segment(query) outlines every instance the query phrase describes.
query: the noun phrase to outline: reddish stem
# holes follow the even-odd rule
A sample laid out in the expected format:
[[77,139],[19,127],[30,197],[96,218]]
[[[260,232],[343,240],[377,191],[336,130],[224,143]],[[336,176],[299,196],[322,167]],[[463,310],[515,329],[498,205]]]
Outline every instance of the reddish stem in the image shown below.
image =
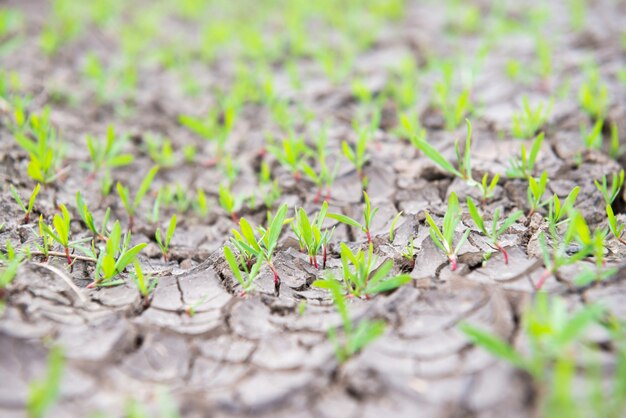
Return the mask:
[[329,187],[327,190],[326,196],[324,200],[328,202],[329,200],[330,202],[331,196],[331,191]]
[[293,176],[296,181],[297,182],[301,180],[301,173],[299,171],[295,171],[297,172],[294,172]]
[[319,269],[319,266],[318,265],[316,256],[313,256],[313,264],[316,269]]
[[236,212],[233,212],[230,214],[232,222],[234,223],[238,223],[238,216]]
[[450,255],[449,260],[451,264],[451,271],[456,271],[457,267],[457,262],[456,257]]
[[538,281],[535,286],[535,288],[537,291],[541,290],[542,287],[547,279],[550,277],[551,273],[549,270],[545,270],[540,277]]
[[69,247],[65,247],[65,253],[68,264],[69,265],[73,264],[72,263],[72,261],[69,250]]
[[134,217],[133,215],[129,215],[129,219],[128,230],[130,232],[132,232],[134,225]]
[[323,189],[319,188],[313,200],[314,203],[319,203],[321,197],[322,191],[322,190]]
[[30,212],[26,212],[23,222],[24,224],[28,224],[29,222],[30,216]]
[[505,264],[509,265],[508,264],[508,254],[506,250],[503,247],[496,243],[496,248],[502,253],[504,260]]
[[270,268],[272,271],[274,275],[274,285],[275,295],[276,297],[280,296],[280,289],[281,281],[279,276],[274,266],[270,264]]
[[327,254],[327,248],[325,244],[323,247],[323,261],[322,268],[324,269],[326,268]]
[[369,230],[367,231],[366,232],[368,243],[372,243],[372,240],[370,231]]

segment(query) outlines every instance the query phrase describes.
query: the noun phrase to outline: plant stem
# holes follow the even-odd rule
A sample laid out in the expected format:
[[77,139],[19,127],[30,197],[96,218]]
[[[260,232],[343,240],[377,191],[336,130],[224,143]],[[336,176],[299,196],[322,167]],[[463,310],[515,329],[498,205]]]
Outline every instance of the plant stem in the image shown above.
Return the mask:
[[551,271],[546,269],[542,274],[539,279],[537,283],[535,284],[535,288],[537,291],[541,290],[541,289],[545,282],[550,276],[551,275]]
[[70,255],[69,248],[70,247],[65,247],[65,256],[67,260],[69,266],[70,265],[72,264],[72,259]]
[[369,230],[365,230],[368,242],[369,243],[371,244],[372,242],[371,234]]
[[[39,251],[31,251],[30,254],[32,255],[48,257],[50,256],[57,257],[66,257],[66,253],[62,252],[49,251],[46,253]],[[71,259],[77,260],[96,263],[97,259],[91,257],[76,255],[70,255]]]
[[274,266],[271,262],[268,262],[268,265],[273,273],[274,277],[274,287],[275,295],[276,297],[280,296],[280,290],[281,280]]
[[319,203],[321,196],[322,192],[322,188],[318,188],[318,190],[313,200],[314,203]]
[[456,256],[450,254],[449,259],[451,266],[451,271],[456,271],[457,267],[457,263]]
[[506,250],[501,246],[497,243],[495,243],[496,248],[501,252],[504,258],[504,262],[508,265],[508,254]]
[[323,247],[323,261],[322,268],[324,269],[326,268],[327,254],[327,247],[325,244]]

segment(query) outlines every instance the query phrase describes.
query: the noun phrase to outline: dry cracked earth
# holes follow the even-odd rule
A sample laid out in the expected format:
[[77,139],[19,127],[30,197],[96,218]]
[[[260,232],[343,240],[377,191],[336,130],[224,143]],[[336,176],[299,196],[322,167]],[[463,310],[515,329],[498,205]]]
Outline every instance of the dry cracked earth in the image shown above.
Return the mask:
[[[183,216],[173,239],[171,262],[164,263],[153,240],[154,226],[138,219],[132,241],[151,243],[140,260],[159,280],[151,305],[145,307],[132,283],[110,288],[86,289],[94,266],[78,261],[71,275],[57,259],[46,264],[35,258],[22,266],[7,295],[7,307],[0,320],[0,416],[10,418],[23,416],[29,382],[43,373],[50,342],[59,343],[68,359],[58,404],[51,411],[50,417],[87,417],[97,411],[122,417],[125,402],[132,397],[153,409],[161,387],[170,392],[184,417],[381,417],[532,417],[534,393],[528,378],[469,343],[456,326],[463,320],[489,329],[517,344],[524,344],[518,327],[521,310],[535,292],[533,284],[544,271],[536,236],[546,226],[541,213],[520,221],[502,238],[511,259],[507,266],[498,253],[483,266],[483,254],[491,249],[475,228],[461,251],[459,268],[454,272],[429,237],[423,211],[442,217],[449,193],[480,198],[472,188],[445,173],[393,133],[396,113],[392,105],[385,107],[366,170],[372,202],[379,210],[373,226],[375,251],[380,260],[393,259],[395,272],[408,272],[414,280],[395,291],[366,300],[353,299],[349,302],[352,319],[383,319],[388,325],[382,337],[346,363],[338,364],[326,331],[341,324],[328,293],[310,286],[321,272],[309,265],[288,227],[282,234],[275,263],[283,279],[280,297],[273,296],[272,273],[264,267],[255,293],[243,297],[224,260],[221,249],[233,224],[216,202],[220,170],[181,162],[158,173],[155,186],[178,183],[188,190],[204,189],[214,203],[209,217]],[[192,141],[209,149],[178,124],[177,115],[208,107],[210,97],[185,98],[168,72],[149,68],[141,71],[134,118],[119,120],[111,108],[90,104],[88,93],[76,89],[81,52],[85,47],[110,49],[110,39],[100,33],[89,33],[54,58],[42,59],[36,48],[37,29],[47,14],[39,1],[8,2],[28,15],[24,46],[3,59],[2,67],[19,71],[36,108],[52,101],[52,88],[85,97],[82,107],[63,102],[52,105],[51,118],[71,148],[65,163],[70,167],[63,182],[42,190],[34,210],[51,218],[57,202],[73,203],[76,190],[83,192],[98,218],[110,206],[116,218],[126,219],[116,195],[101,199],[97,188],[87,183],[79,162],[87,160],[84,134],[103,135],[109,122],[132,136],[131,146],[140,151],[145,131],[171,137],[175,150]],[[624,2],[597,1],[591,9],[585,30],[576,34],[566,31],[559,3],[549,4],[555,55],[553,76],[536,86],[509,82],[502,71],[504,57],[511,53],[530,64],[535,44],[520,36],[496,43],[475,76],[472,100],[481,105],[472,119],[474,129],[472,155],[475,173],[503,174],[495,195],[485,209],[527,210],[526,183],[504,178],[510,159],[518,154],[520,141],[503,137],[523,95],[545,101],[566,81],[575,87],[583,79],[576,66],[587,57],[595,58],[612,91],[608,117],[626,133],[626,87],[615,79],[615,68],[623,68],[626,55],[615,34],[625,10]],[[611,160],[604,152],[581,150],[579,126],[586,117],[577,106],[574,90],[556,98],[537,168],[549,172],[549,192],[564,197],[575,184],[582,187],[577,204],[591,226],[605,223],[602,198],[592,181],[619,171],[624,161]],[[371,50],[357,57],[356,66],[374,92],[380,91],[388,76],[385,65],[408,53],[421,62],[425,50],[448,51],[459,41],[466,52],[479,47],[473,36],[453,40],[439,35],[445,31],[445,12],[435,4],[411,3],[405,20],[386,29]],[[284,95],[315,113],[312,126],[329,119],[330,154],[340,155],[340,140],[355,137],[350,124],[357,105],[348,87],[330,83],[305,61],[300,70],[308,76],[301,91],[290,91],[285,81]],[[35,241],[34,223],[22,225],[19,208],[11,198],[7,187],[14,184],[25,196],[34,185],[26,174],[27,157],[4,124],[0,129],[0,223],[5,223],[0,239],[21,245]],[[584,288],[575,287],[570,280],[587,260],[546,281],[545,290],[563,296],[572,307],[598,301],[625,319],[624,247],[612,240],[607,253],[608,262],[620,268],[615,278]],[[245,107],[229,144],[242,169],[234,189],[243,195],[256,192],[254,179],[265,130],[272,128],[264,111],[252,104]],[[359,217],[363,206],[358,175],[347,163],[342,164],[329,202],[331,210]],[[448,157],[454,156],[453,141],[464,136],[464,127],[447,132],[425,93],[418,106],[430,142]],[[297,181],[278,163],[271,164],[283,191],[281,201],[314,213],[320,206],[312,202],[315,188],[305,180]],[[366,238],[358,231],[337,224],[328,269],[339,269],[338,243],[365,248]],[[152,163],[140,153],[134,164],[113,174],[135,188]],[[194,76],[213,86],[233,70],[226,63],[211,69],[194,68]],[[416,256],[414,266],[400,255],[410,239],[415,238]],[[397,211],[404,211],[392,242],[387,231]],[[240,215],[262,222],[265,210],[244,210]],[[467,213],[458,229],[474,228]],[[86,234],[78,221],[72,223],[75,235]],[[426,77],[421,82],[426,90],[433,82]],[[285,75],[277,68],[277,81]]]

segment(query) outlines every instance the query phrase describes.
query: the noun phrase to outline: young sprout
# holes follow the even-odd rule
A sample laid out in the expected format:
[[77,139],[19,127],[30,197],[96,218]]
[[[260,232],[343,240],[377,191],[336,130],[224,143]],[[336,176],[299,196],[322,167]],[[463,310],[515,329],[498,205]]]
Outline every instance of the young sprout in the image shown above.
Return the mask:
[[521,112],[513,115],[513,120],[512,133],[515,138],[528,139],[536,135],[538,130],[542,128],[547,121],[551,112],[553,104],[552,100],[547,106],[543,103],[538,104],[533,110],[528,100],[525,96],[523,99],[523,108]]
[[86,226],[92,233],[94,237],[100,240],[106,240],[108,222],[110,215],[110,208],[107,208],[105,214],[102,228],[99,231],[96,226],[93,215],[89,210],[79,190],[76,195],[76,207],[80,217]]
[[532,176],[528,178],[529,185],[527,190],[528,200],[530,206],[530,210],[527,217],[531,217],[536,211],[536,210],[545,205],[548,204],[549,200],[542,200],[545,193],[548,180],[547,172],[545,170],[538,181]]
[[317,257],[320,250],[323,251],[323,256],[322,269],[326,266],[328,243],[334,233],[334,228],[330,231],[327,229],[322,232],[322,225],[325,219],[328,207],[327,203],[325,200],[319,213],[315,215],[311,221],[303,207],[295,211],[295,216],[291,225],[294,233],[300,244],[301,249],[306,249],[309,259],[310,264],[318,268]]
[[434,86],[435,104],[443,113],[446,130],[453,130],[457,128],[462,121],[472,110],[472,105],[470,99],[470,90],[466,88],[459,93],[454,93],[452,84],[454,77],[454,66],[450,63],[446,63],[441,66],[442,80],[436,82]]
[[197,188],[195,201],[193,205],[194,210],[199,216],[203,217],[207,216],[209,212],[209,208],[208,203],[205,192],[202,188]]
[[280,198],[281,194],[282,193],[277,179],[272,180],[271,171],[269,165],[266,161],[261,162],[261,167],[258,178],[260,194],[267,210],[271,209],[276,201]]
[[15,278],[17,271],[23,260],[23,254],[16,254],[15,250],[8,239],[6,242],[6,255],[0,252],[0,265],[2,268],[0,271],[0,315],[4,309],[5,290]]
[[610,204],[606,204],[606,211],[608,219],[609,230],[620,243],[626,245],[626,241],[622,238],[624,234],[625,225],[617,220],[613,210]]
[[594,119],[601,119],[605,117],[608,107],[608,86],[602,82],[597,66],[591,64],[586,71],[586,80],[580,87],[578,94],[578,98],[579,104],[588,115]]
[[233,275],[242,286],[242,294],[244,295],[254,290],[254,281],[257,277],[263,261],[263,258],[258,258],[251,268],[248,268],[248,265],[244,258],[240,256],[236,257],[232,251],[228,246],[224,246],[224,254],[225,258],[228,263]]
[[457,267],[457,254],[469,235],[470,230],[466,229],[461,238],[455,247],[453,245],[454,234],[457,226],[461,220],[460,206],[456,193],[452,192],[448,200],[448,207],[443,219],[442,229],[439,229],[435,222],[428,212],[425,213],[427,222],[429,225],[429,232],[434,244],[444,252],[448,258],[451,264],[451,270],[455,271]]
[[116,137],[114,126],[109,125],[104,143],[101,141],[89,135],[86,136],[87,147],[92,161],[89,168],[91,173],[88,180],[94,179],[97,173],[103,170],[107,170],[128,165],[132,163],[134,159],[133,154],[126,154],[122,153],[122,148],[126,140],[125,137]]
[[544,133],[542,132],[536,136],[532,144],[531,149],[528,155],[525,144],[521,144],[521,157],[518,159],[511,159],[510,162],[511,167],[506,172],[507,177],[512,178],[523,178],[527,179],[533,175],[533,171],[537,157],[542,145],[544,138]]
[[100,249],[100,253],[98,257],[94,274],[94,281],[86,287],[93,288],[99,286],[114,286],[123,283],[123,280],[111,280],[116,276],[120,274],[125,270],[127,266],[134,262],[139,254],[147,244],[142,243],[130,248],[131,235],[128,231],[122,242],[121,227],[118,220],[114,224],[104,247]]
[[363,297],[368,298],[372,295],[379,293],[386,292],[398,288],[411,280],[410,276],[404,274],[392,277],[388,277],[390,272],[393,267],[393,260],[387,260],[376,269],[377,257],[373,255],[373,245],[370,243],[368,251],[366,252],[360,249],[355,253],[350,250],[344,243],[340,243],[340,248],[342,267],[342,275],[345,292],[356,297]]
[[288,137],[283,140],[280,146],[274,144],[270,137],[270,144],[267,148],[268,152],[274,156],[281,164],[289,169],[295,179],[298,180],[301,178],[300,170],[303,156],[309,153],[309,151],[302,137],[298,137],[292,132]]
[[598,119],[595,123],[593,127],[587,132],[585,125],[581,124],[580,129],[582,139],[584,144],[587,149],[593,149],[598,150],[602,148],[603,138],[602,132],[604,120]]
[[316,142],[316,147],[317,151],[316,158],[319,168],[319,173],[314,170],[310,165],[305,162],[302,163],[302,170],[309,179],[314,182],[318,189],[313,201],[315,203],[319,203],[324,188],[326,188],[326,201],[330,199],[331,189],[339,167],[339,161],[336,162],[334,168],[331,170],[328,166],[326,159],[326,153],[328,138],[324,131],[318,138]]
[[607,205],[611,205],[615,200],[619,194],[621,190],[624,183],[624,170],[622,169],[619,174],[613,173],[612,177],[611,186],[610,188],[608,187],[607,176],[603,176],[601,184],[598,180],[594,180],[595,185],[602,195]]
[[344,155],[350,162],[354,166],[358,176],[361,181],[363,188],[366,188],[368,181],[363,171],[365,164],[369,161],[369,157],[366,153],[368,144],[371,140],[375,131],[378,127],[380,122],[380,110],[376,110],[372,116],[372,120],[369,126],[362,126],[355,120],[353,124],[354,128],[357,132],[357,140],[354,146],[354,149],[349,145],[347,141],[342,141],[342,151]]
[[224,210],[231,218],[233,222],[237,222],[237,212],[239,211],[241,204],[241,199],[235,196],[231,193],[230,188],[223,184],[219,187],[219,202],[221,206]]
[[11,185],[10,189],[13,197],[16,202],[21,208],[25,215],[23,221],[24,225],[25,224],[29,223],[30,215],[32,211],[37,195],[40,189],[40,185],[38,182],[37,184],[31,193],[27,206],[23,203],[15,187]]
[[175,213],[171,218],[166,232],[164,237],[159,227],[155,233],[155,238],[162,252],[164,261],[168,261],[169,244],[173,236],[176,229],[177,219]]
[[393,219],[390,226],[389,239],[390,242],[393,242],[395,237],[395,232],[396,228],[395,228],[398,221],[402,215],[404,211],[399,211]]
[[44,418],[47,412],[56,402],[60,395],[60,388],[65,362],[64,356],[62,350],[58,346],[54,346],[49,353],[46,374],[43,378],[34,381],[29,384],[26,406],[29,418]]
[[412,270],[414,268],[415,264],[415,250],[414,237],[411,237],[407,243],[404,249],[401,254],[403,258],[405,258],[410,264],[410,269]]
[[345,224],[359,229],[366,234],[368,243],[372,243],[371,230],[370,232],[371,225],[373,218],[378,210],[378,208],[374,208],[372,211],[370,200],[368,194],[364,191],[363,193],[365,202],[365,206],[363,214],[364,221],[363,225],[354,219],[342,214],[331,213],[327,215],[329,218],[334,219],[340,222]]
[[470,339],[473,343],[485,349],[494,355],[529,373],[537,384],[543,384],[553,370],[552,364],[572,350],[571,346],[578,342],[586,329],[592,324],[600,319],[605,309],[597,304],[588,305],[575,313],[571,314],[567,313],[567,304],[563,299],[556,297],[550,298],[548,294],[541,292],[537,294],[533,305],[524,311],[522,319],[522,327],[523,333],[529,340],[529,352],[525,354],[517,350],[509,343],[498,336],[465,323],[461,324],[461,329]]
[[54,215],[53,220],[54,231],[47,225],[43,224],[43,229],[49,237],[63,246],[68,265],[72,265],[72,259],[69,252],[70,244],[70,223],[71,219],[68,211],[64,204],[60,204],[61,215],[57,214]]
[[481,183],[475,182],[482,195],[482,202],[484,203],[488,200],[494,196],[495,190],[499,180],[499,174],[496,174],[492,177],[491,182],[488,182],[488,173],[484,173]]
[[555,193],[549,203],[547,220],[550,228],[555,228],[567,221],[566,217],[573,208],[580,189],[580,187],[576,185],[570,192],[562,204],[559,198]]
[[331,278],[326,280],[318,280],[313,283],[313,286],[320,288],[329,290],[333,299],[334,304],[342,320],[343,336],[339,337],[336,329],[332,328],[328,331],[329,340],[333,343],[338,361],[342,363],[349,359],[384,333],[385,325],[383,321],[377,321],[371,322],[367,320],[363,320],[355,327],[350,317],[346,302],[346,298],[342,291],[340,283]]
[[145,276],[141,267],[140,263],[136,260],[133,261],[134,269],[133,278],[135,282],[143,301],[144,305],[146,308],[150,305],[152,298],[154,289],[155,289],[158,282],[159,281],[155,278]]
[[213,164],[221,159],[224,153],[226,143],[234,126],[237,110],[235,102],[231,100],[222,104],[220,108],[212,109],[209,113],[206,118],[199,118],[187,115],[179,115],[179,122],[186,128],[208,141],[215,141],[217,145],[216,160],[209,163]]
[[618,126],[614,121],[611,125],[611,134],[609,152],[610,157],[616,160],[624,154],[624,149],[621,145],[619,137]]
[[414,137],[412,143],[432,161],[443,169],[451,174],[460,178],[473,185],[476,184],[472,177],[471,164],[471,145],[472,127],[470,121],[466,119],[467,127],[467,132],[463,156],[461,156],[458,139],[455,143],[455,149],[458,165],[458,169],[451,163],[431,145],[424,138]]
[[175,163],[175,157],[171,142],[169,138],[162,138],[159,136],[148,134],[144,138],[145,140],[146,150],[153,162],[162,167],[172,167]]
[[129,232],[133,229],[136,212],[140,205],[143,198],[148,191],[159,168],[157,165],[149,171],[143,179],[133,201],[131,201],[129,190],[119,182],[117,184],[117,190],[121,200],[126,210],[129,219],[128,228]]
[[468,196],[467,203],[469,212],[475,224],[478,228],[488,239],[489,245],[501,252],[504,258],[505,264],[508,264],[508,254],[504,247],[499,244],[499,237],[523,215],[523,212],[518,210],[507,217],[498,228],[498,222],[500,219],[500,208],[496,209],[493,215],[493,219],[491,228],[488,232],[483,218],[472,199]]
[[251,266],[253,259],[262,259],[268,266],[274,275],[275,294],[279,297],[281,280],[273,263],[273,255],[285,220],[287,209],[287,204],[282,204],[269,224],[268,230],[262,227],[257,228],[258,237],[250,223],[245,218],[241,218],[239,222],[241,231],[233,230],[233,236],[231,241],[247,265]]

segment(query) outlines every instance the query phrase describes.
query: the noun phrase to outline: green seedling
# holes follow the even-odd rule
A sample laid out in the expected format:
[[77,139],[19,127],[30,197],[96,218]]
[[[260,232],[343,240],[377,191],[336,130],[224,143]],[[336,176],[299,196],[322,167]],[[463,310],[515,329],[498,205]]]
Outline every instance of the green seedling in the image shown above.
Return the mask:
[[154,290],[159,281],[155,278],[145,276],[140,264],[136,259],[133,262],[134,267],[134,271],[132,276],[146,308],[150,305],[152,298]]
[[472,111],[472,105],[470,99],[470,90],[466,88],[459,93],[455,92],[452,85],[454,77],[454,67],[451,63],[447,63],[441,66],[442,80],[436,82],[434,86],[435,106],[440,109],[443,115],[446,129],[453,130],[457,128],[465,117]]
[[232,251],[228,246],[224,246],[224,256],[235,278],[242,285],[242,296],[254,290],[254,281],[257,277],[263,261],[262,258],[258,258],[256,262],[249,269],[247,263],[242,256],[236,257]]
[[279,297],[281,280],[273,263],[273,255],[286,217],[287,205],[283,204],[279,208],[271,221],[268,228],[258,227],[256,235],[254,228],[245,218],[241,218],[239,222],[241,231],[233,230],[233,235],[231,241],[247,265],[251,266],[252,260],[257,259],[261,259],[268,265],[274,276],[275,295]]
[[240,198],[235,196],[231,193],[230,188],[222,184],[219,189],[219,202],[221,206],[224,210],[231,218],[233,222],[237,222],[238,217],[237,213],[240,209],[242,203]]
[[341,284],[332,278],[327,280],[318,280],[313,283],[313,286],[320,288],[329,290],[333,299],[334,304],[342,320],[343,336],[339,337],[336,329],[332,328],[328,330],[328,336],[334,347],[337,359],[341,363],[345,362],[383,334],[385,329],[385,324],[381,321],[373,321],[363,320],[355,327],[350,317],[348,310],[345,296],[342,291]]
[[532,377],[534,384],[540,387],[554,377],[555,370],[554,365],[570,353],[574,345],[580,343],[582,335],[591,325],[599,320],[604,312],[604,308],[595,304],[588,305],[572,314],[567,313],[567,305],[565,301],[557,297],[550,298],[545,292],[537,293],[534,304],[525,310],[522,319],[523,334],[529,339],[529,352],[526,354],[518,350],[507,341],[496,335],[465,323],[461,324],[460,328],[474,344],[483,348],[493,355],[510,363],[515,367],[526,372]]
[[533,109],[525,96],[523,99],[523,107],[521,111],[513,115],[512,133],[514,137],[518,138],[527,139],[531,138],[536,135],[539,130],[545,125],[550,115],[553,105],[552,101],[548,104],[540,103]]
[[305,162],[303,162],[301,167],[303,172],[310,180],[314,182],[318,189],[313,201],[315,203],[319,203],[324,187],[326,190],[326,195],[325,199],[327,202],[330,198],[331,188],[336,176],[339,166],[339,161],[336,162],[334,168],[331,170],[328,166],[326,159],[326,154],[328,138],[324,131],[318,138],[316,142],[316,150],[317,148],[316,158],[319,168],[319,172],[317,172],[309,165]]
[[163,255],[164,262],[168,260],[169,245],[176,229],[177,220],[176,215],[172,215],[167,230],[163,236],[160,228],[157,228],[155,235],[155,239],[160,248]]
[[444,170],[453,175],[458,177],[472,185],[476,183],[472,178],[471,161],[471,143],[472,129],[470,121],[466,119],[467,127],[467,132],[463,156],[461,156],[459,145],[459,141],[455,141],[455,150],[457,158],[458,169],[423,138],[415,137],[411,142],[432,161]]
[[488,180],[488,173],[484,173],[481,183],[475,182],[477,187],[480,191],[482,196],[482,201],[483,203],[490,199],[494,196],[496,186],[498,185],[499,178],[500,178],[499,174],[495,174],[492,178],[490,183]]
[[142,243],[130,248],[131,235],[129,231],[122,241],[121,227],[119,221],[116,221],[113,226],[105,245],[100,251],[97,261],[94,274],[94,281],[86,287],[91,288],[102,286],[114,286],[123,283],[123,280],[113,280],[114,277],[124,272],[127,266],[134,262],[139,254],[147,244]]
[[535,49],[537,57],[537,65],[536,63],[537,70],[540,76],[545,80],[552,74],[553,68],[553,48],[549,41],[541,34],[535,34]]
[[566,215],[567,216],[573,208],[581,187],[577,186],[570,191],[567,197],[562,203],[558,196],[555,194],[549,202],[547,221],[548,221],[550,228],[555,228],[567,221]]
[[129,165],[133,162],[134,158],[132,154],[126,154],[122,152],[122,148],[126,142],[125,137],[120,137],[116,136],[114,126],[108,125],[106,138],[104,142],[90,135],[86,136],[87,147],[92,161],[89,165],[90,175],[88,180],[94,179],[96,175],[104,170],[109,170]]
[[31,115],[27,122],[16,131],[14,137],[17,142],[29,155],[30,159],[27,170],[30,177],[36,181],[46,184],[53,182],[60,175],[57,171],[61,163],[63,152],[63,148],[62,141],[58,138],[56,129],[49,123],[49,109],[45,109],[41,114],[35,114]]
[[342,150],[343,154],[354,167],[364,188],[365,188],[368,182],[363,170],[364,170],[365,165],[369,160],[369,156],[367,153],[367,147],[380,123],[380,109],[374,112],[370,125],[364,126],[360,125],[358,121],[353,122],[354,128],[357,133],[357,139],[353,149],[347,141],[342,141]]
[[373,219],[375,215],[379,208],[374,208],[372,211],[370,200],[368,194],[364,191],[363,193],[365,202],[365,206],[363,214],[364,221],[363,225],[354,219],[342,214],[337,214],[333,213],[326,215],[330,218],[338,221],[345,224],[359,229],[366,234],[368,243],[372,243],[372,238],[370,229]]
[[53,240],[46,232],[46,225],[43,219],[43,215],[40,215],[38,223],[39,235],[42,240],[42,245],[35,243],[35,246],[39,251],[42,255],[45,261],[47,261],[49,257],[49,254],[53,244]]
[[517,211],[508,216],[498,228],[498,223],[500,219],[500,208],[496,209],[493,215],[492,225],[490,230],[487,230],[483,217],[479,212],[475,204],[472,199],[468,197],[467,202],[469,212],[475,224],[478,228],[488,239],[488,244],[503,254],[505,264],[508,264],[508,254],[505,248],[499,244],[499,237],[523,215],[523,211]]
[[536,136],[533,142],[529,153],[527,153],[525,144],[521,144],[521,157],[518,159],[510,159],[510,167],[506,173],[507,177],[512,178],[523,178],[527,179],[532,177],[535,164],[544,139],[544,133],[542,132]]
[[610,157],[617,160],[624,154],[624,148],[620,143],[618,127],[617,123],[613,122],[611,125],[611,135],[610,140],[609,153]]
[[154,178],[160,168],[156,166],[149,171],[143,179],[138,190],[136,192],[134,200],[131,201],[130,197],[130,193],[127,187],[123,186],[119,181],[117,184],[117,191],[127,213],[129,222],[128,225],[128,230],[132,231],[134,224],[135,215],[141,203],[143,198],[150,188]]
[[578,100],[581,107],[590,117],[597,120],[605,117],[608,107],[608,103],[609,99],[608,94],[608,86],[601,80],[598,68],[593,64],[586,69],[586,79],[578,91]]
[[587,131],[586,127],[583,125],[580,126],[581,137],[586,148],[591,149],[599,150],[602,148],[603,140],[602,130],[604,121],[602,119],[598,119],[590,130]]
[[582,272],[575,276],[573,282],[577,285],[584,286],[596,281],[598,282],[614,276],[619,269],[615,267],[607,267],[605,260],[605,252],[606,248],[605,244],[608,232],[606,229],[595,229],[592,233],[581,215],[578,222],[577,231],[575,238],[578,242],[589,255],[593,256],[595,263],[594,267],[585,266]]
[[162,167],[173,167],[175,163],[175,156],[170,139],[149,134],[145,136],[146,151],[154,163]]
[[193,205],[194,210],[198,216],[202,217],[206,217],[209,212],[209,206],[204,189],[198,188],[196,192],[196,198]]
[[389,239],[390,243],[394,241],[395,235],[396,225],[403,213],[403,211],[399,211],[393,219],[390,226]]
[[234,161],[230,154],[228,154],[223,156],[220,160],[219,165],[228,180],[228,184],[234,184],[237,179],[240,170],[239,168],[239,164]]
[[624,234],[625,224],[618,221],[610,204],[606,204],[606,213],[608,218],[608,222],[609,230],[620,243],[626,245],[626,241],[622,238]]
[[3,266],[0,270],[0,315],[4,309],[4,302],[6,290],[14,279],[23,260],[23,254],[16,254],[15,250],[8,239],[6,242],[6,255],[0,252],[0,266]]
[[342,267],[342,275],[345,292],[355,297],[363,297],[368,298],[372,295],[379,293],[386,292],[398,288],[411,280],[410,276],[405,274],[389,277],[389,273],[393,267],[393,260],[387,260],[376,269],[377,257],[373,255],[373,246],[371,243],[367,252],[360,249],[355,253],[350,250],[344,243],[340,243],[340,248]]
[[457,254],[469,235],[470,230],[466,229],[456,246],[453,246],[453,241],[456,228],[461,220],[461,212],[459,202],[456,193],[452,192],[448,200],[448,207],[443,219],[441,230],[428,212],[425,213],[427,222],[429,225],[429,234],[435,245],[445,253],[451,264],[451,270],[455,271],[457,267]]
[[538,180],[531,176],[528,179],[529,184],[528,185],[527,194],[530,210],[527,217],[531,217],[538,209],[549,203],[549,200],[542,200],[546,190],[548,180],[548,176],[546,171],[544,171],[541,176]]
[[607,205],[612,205],[615,200],[619,194],[623,186],[624,182],[624,170],[620,170],[620,173],[613,173],[612,176],[611,187],[608,186],[607,176],[603,176],[602,181],[594,180],[595,185],[602,195]]
[[25,224],[29,223],[30,217],[37,195],[40,190],[40,184],[38,183],[35,187],[31,193],[27,206],[23,203],[17,191],[13,185],[10,189],[13,197],[16,202],[20,207],[24,213],[24,217],[23,222]]
[[106,240],[108,222],[110,215],[110,208],[107,208],[104,218],[102,227],[99,231],[97,227],[96,227],[93,215],[89,210],[79,190],[76,195],[76,205],[77,211],[83,222],[89,230],[94,236],[96,238],[100,240]]
[[300,244],[301,250],[306,250],[309,257],[310,264],[318,268],[317,255],[321,250],[323,257],[322,268],[326,268],[327,254],[327,250],[328,244],[334,233],[334,228],[330,231],[327,229],[322,232],[322,225],[325,219],[328,208],[327,202],[324,202],[319,213],[314,216],[310,221],[305,209],[301,208],[295,211],[295,216],[291,226],[294,233]]
[[540,290],[548,278],[552,276],[560,278],[559,271],[562,267],[573,264],[588,256],[593,249],[588,246],[585,246],[574,253],[570,254],[571,245],[582,234],[585,238],[579,241],[591,241],[589,230],[583,217],[579,212],[572,210],[569,214],[569,221],[567,229],[562,238],[558,235],[556,228],[552,227],[549,231],[550,235],[550,244],[548,244],[544,231],[540,233],[538,239],[539,244],[542,254],[545,269],[535,285],[535,290]]
[[68,265],[72,265],[72,259],[70,255],[70,225],[71,219],[68,211],[64,204],[60,205],[61,214],[55,214],[53,218],[53,224],[54,230],[47,225],[43,224],[43,229],[48,236],[58,243],[63,246]]
[[262,161],[261,167],[258,178],[260,194],[267,210],[271,209],[276,201],[279,199],[282,193],[277,179],[272,180],[271,171],[269,165],[266,161]]
[[63,372],[65,365],[65,359],[62,350],[58,346],[54,346],[49,352],[46,374],[43,378],[34,381],[29,384],[26,406],[29,418],[44,418],[47,412],[57,401],[60,395],[60,386],[63,376]]
[[191,198],[187,194],[187,190],[178,182],[173,186],[168,184],[164,186],[159,190],[160,198],[160,203],[167,207],[173,208],[180,213],[185,213],[193,203]]
[[212,109],[205,118],[199,118],[187,115],[179,115],[179,122],[186,128],[208,141],[213,141],[217,144],[216,160],[209,163],[212,164],[220,160],[224,154],[226,144],[234,126],[238,110],[233,100],[222,104],[219,108]]
[[304,142],[304,138],[295,136],[295,134],[291,133],[282,142],[280,146],[273,143],[273,141],[270,137],[270,143],[267,148],[267,151],[292,173],[293,177],[297,180],[300,180],[301,176],[301,162],[304,156],[310,152]]

